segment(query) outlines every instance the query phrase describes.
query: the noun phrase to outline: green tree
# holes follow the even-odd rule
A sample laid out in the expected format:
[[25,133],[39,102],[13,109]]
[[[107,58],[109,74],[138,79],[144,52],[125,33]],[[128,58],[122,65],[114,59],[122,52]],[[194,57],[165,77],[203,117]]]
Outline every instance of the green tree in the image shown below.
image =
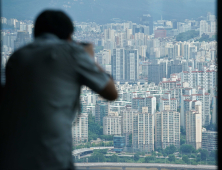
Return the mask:
[[169,149],[170,147],[170,151],[172,154],[176,152],[177,148],[176,149],[175,145],[170,145]]
[[92,114],[89,114],[88,117],[88,130],[89,128],[88,135],[88,139],[89,141],[94,140],[95,140],[101,136],[103,136],[103,127],[99,125],[99,124],[95,122],[95,116],[92,116]]
[[206,41],[204,42],[215,41],[216,40],[216,36],[215,35],[210,38],[209,39],[209,35],[205,34],[202,34],[202,37],[199,39],[198,40],[199,42]]
[[92,156],[89,157],[88,161],[91,162],[105,162],[106,160],[103,154],[101,153],[95,152],[97,153],[93,153]]
[[102,135],[101,134],[100,139],[104,139],[108,141],[114,140],[113,139],[113,135]]
[[192,158],[196,158],[195,154],[191,154],[190,157]]
[[166,147],[164,151],[163,152],[167,154],[167,155],[172,154],[176,152],[176,147],[173,145],[169,145],[171,146]]
[[197,154],[196,161],[199,162],[201,161],[201,154]]
[[94,150],[94,154],[95,153],[107,154],[108,149],[97,149],[99,150]]
[[195,150],[192,145],[184,144],[182,146],[181,144],[180,151],[182,151],[182,153],[191,153],[195,151]]
[[187,155],[184,155],[182,158],[183,161],[188,164],[189,160]]
[[208,158],[209,154],[207,150],[203,149],[202,151],[201,149],[201,160],[205,160],[204,161]]
[[131,147],[132,145],[132,132],[129,136],[129,145],[128,143],[127,147]]
[[180,129],[181,135],[186,135],[186,132],[184,128],[182,127],[184,126],[180,126]]
[[166,157],[167,157],[167,155],[164,151],[163,153],[163,156]]
[[110,162],[118,162],[118,156],[114,154],[112,155],[110,160],[112,161]]
[[134,160],[136,161],[140,160],[138,159],[140,158],[138,153],[134,154]]
[[182,145],[186,143],[186,140],[182,138],[180,140],[180,145]]
[[145,157],[144,161],[145,163],[149,163],[151,161],[155,160],[154,156],[149,156]]
[[199,36],[199,31],[191,30],[189,31],[188,31],[181,33],[176,36],[176,41],[186,41],[194,38]]
[[152,151],[152,156],[156,156],[157,155],[155,151]]
[[171,154],[170,154],[168,160],[171,162],[175,162],[175,155]]
[[213,151],[211,151],[209,155],[210,159],[210,160],[214,161],[217,160],[217,153],[214,149]]
[[106,146],[113,146],[113,141],[111,141],[107,143]]
[[162,156],[162,154],[160,152],[156,155],[158,155],[158,157]]

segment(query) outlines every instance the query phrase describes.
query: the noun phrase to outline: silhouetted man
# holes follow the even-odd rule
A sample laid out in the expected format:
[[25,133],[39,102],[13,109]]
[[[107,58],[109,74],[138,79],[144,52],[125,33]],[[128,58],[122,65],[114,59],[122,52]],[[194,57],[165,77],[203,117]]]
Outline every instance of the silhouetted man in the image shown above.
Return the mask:
[[7,63],[6,70],[6,93],[0,108],[0,122],[1,135],[0,155],[1,153],[0,166],[0,170],[69,170],[74,169],[72,157],[72,142],[71,129],[74,118],[78,111],[80,90],[82,85],[86,85],[106,99],[111,100],[115,100],[118,95],[113,80],[94,62],[93,55],[93,45],[82,46],[72,41],[72,35],[74,31],[73,24],[67,15],[60,11],[48,10],[41,13],[36,20],[34,32],[35,40],[34,42],[14,52]]

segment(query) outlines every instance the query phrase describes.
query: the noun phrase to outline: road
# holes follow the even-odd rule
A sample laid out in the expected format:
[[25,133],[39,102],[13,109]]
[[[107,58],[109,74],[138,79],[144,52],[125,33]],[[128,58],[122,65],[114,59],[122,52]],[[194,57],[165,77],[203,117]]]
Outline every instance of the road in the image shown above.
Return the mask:
[[128,167],[137,169],[139,170],[139,168],[152,168],[163,169],[161,168],[170,169],[181,169],[203,170],[216,170],[217,168],[217,166],[211,165],[191,165],[173,164],[168,164],[150,163],[120,163],[114,162],[116,163],[112,163],[108,162],[110,163],[77,163],[74,165],[78,168],[77,169],[81,168],[85,168],[84,169],[88,167],[92,168],[92,169],[97,167],[112,168],[120,168],[124,169]]

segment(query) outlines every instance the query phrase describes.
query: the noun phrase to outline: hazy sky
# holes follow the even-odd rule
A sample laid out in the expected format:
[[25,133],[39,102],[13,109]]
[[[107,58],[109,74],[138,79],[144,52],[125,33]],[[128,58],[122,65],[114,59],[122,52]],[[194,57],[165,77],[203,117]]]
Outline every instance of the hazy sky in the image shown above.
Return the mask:
[[34,19],[38,13],[44,9],[48,8],[52,8],[61,9],[67,12],[71,16],[73,20],[78,21],[94,21],[98,23],[106,23],[111,22],[111,18],[119,18],[125,20],[130,20],[134,22],[138,21],[140,16],[147,13],[151,14],[154,18],[154,20],[160,19],[161,15],[163,16],[163,19],[179,19],[183,20],[186,19],[197,18],[201,16],[206,16],[207,12],[216,13],[216,0],[74,0],[10,0],[2,0],[3,14],[6,18],[29,19]]

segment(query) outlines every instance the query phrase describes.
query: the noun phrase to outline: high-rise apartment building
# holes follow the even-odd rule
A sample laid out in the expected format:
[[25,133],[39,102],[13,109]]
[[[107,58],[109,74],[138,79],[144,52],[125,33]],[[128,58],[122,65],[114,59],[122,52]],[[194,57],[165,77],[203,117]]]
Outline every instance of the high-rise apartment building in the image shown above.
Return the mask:
[[148,113],[148,108],[146,107],[143,108],[143,113],[134,114],[133,123],[133,132],[132,139],[133,149],[137,149],[144,152],[150,152],[154,150],[154,115]]
[[126,39],[131,39],[132,35],[132,29],[126,28]]
[[153,116],[156,111],[156,97],[152,96],[149,95],[151,94],[148,94],[144,97],[146,98],[138,97],[132,98],[132,109],[138,110],[139,113],[142,113],[142,109],[143,107],[147,107],[148,111],[148,113],[152,114]]
[[103,118],[103,134],[106,135],[121,135],[121,116],[118,115],[118,112],[110,112],[109,115]]
[[86,113],[82,113],[77,119],[77,121],[73,122],[72,129],[73,144],[85,142],[88,142],[88,114]]
[[174,54],[174,45],[173,44],[169,44],[168,49],[168,57],[169,59],[173,59],[175,55]]
[[148,95],[145,97],[145,100],[144,107],[148,107],[148,113],[152,113],[150,114],[154,115],[156,111],[156,97]]
[[106,116],[108,116],[109,110],[109,104],[107,103],[97,103],[95,106],[95,121],[101,125],[103,125],[103,118]]
[[209,28],[208,24],[206,20],[201,20],[200,23],[200,36],[201,38],[202,34],[207,33],[209,32]]
[[132,98],[132,109],[136,109],[137,110],[141,113],[142,113],[142,107],[146,106],[145,105],[145,98],[137,97],[136,98]]
[[139,79],[139,57],[138,50],[136,49],[126,49],[125,52],[125,80],[130,81],[135,81]]
[[[187,82],[189,83],[189,87],[196,88],[198,86],[199,86],[208,90],[215,88],[217,85],[217,81],[216,75],[217,77],[216,70],[211,69],[204,66],[203,67],[203,71],[201,71],[197,69],[192,70],[192,69],[190,66],[188,71],[183,71],[181,74],[181,81],[183,82]],[[197,67],[201,68],[200,67],[200,63],[197,63]]]
[[127,108],[121,111],[120,112],[120,116],[122,117],[121,122],[122,120],[121,124],[122,134],[131,133],[132,133],[133,129],[133,115],[138,113],[138,110],[134,110],[130,108]]
[[154,82],[156,85],[159,84],[160,80],[161,80],[160,77],[160,73],[159,64],[149,64],[148,67],[148,81],[149,83]]
[[112,66],[112,73],[114,80],[124,80],[125,78],[125,53],[124,48],[115,48],[117,49],[113,49],[112,62],[111,60]]
[[202,106],[198,105],[194,107],[197,110],[191,110],[186,113],[186,143],[193,146],[196,150],[200,148],[201,148],[202,136],[202,117],[200,111],[201,113],[201,107]]
[[152,16],[148,14],[144,14],[142,18],[141,19],[141,24],[144,25],[149,26],[149,34],[152,35],[153,33],[153,17]]
[[159,108],[161,112],[162,111],[166,110],[166,108],[170,108],[170,110],[175,111],[177,111],[177,104],[178,106],[176,98],[171,98],[171,97],[170,93],[165,93],[160,99],[160,104]]
[[187,112],[191,110],[195,110],[196,105],[197,106],[201,106],[201,110],[198,112],[200,113],[202,118],[201,119],[203,125],[204,125],[203,120],[204,117],[203,114],[204,109],[202,108],[206,106],[204,105],[202,100],[196,100],[195,96],[194,95],[192,99],[192,95],[182,95],[181,100],[181,118],[180,122],[182,127],[185,129],[186,129],[186,116]]
[[186,58],[186,60],[190,59],[190,43],[185,43],[184,46],[184,56],[183,56],[185,60]]
[[180,56],[180,44],[176,43],[175,45],[174,43],[174,54],[173,59],[176,59],[176,57]]
[[104,37],[105,41],[109,40],[110,39],[113,43],[115,40],[115,30],[108,28],[109,29],[105,29],[104,32]]
[[217,127],[218,125],[218,115],[217,117],[218,112],[217,114],[218,108],[217,110],[218,104],[218,100],[216,95],[215,97],[214,95],[213,99],[212,103],[213,101],[212,107],[213,105],[212,119],[212,123],[216,125]]
[[157,112],[155,115],[155,149],[160,148],[164,149],[168,146],[173,145],[177,147],[177,149],[180,145],[180,113],[175,111],[167,110],[163,110],[165,111]]

